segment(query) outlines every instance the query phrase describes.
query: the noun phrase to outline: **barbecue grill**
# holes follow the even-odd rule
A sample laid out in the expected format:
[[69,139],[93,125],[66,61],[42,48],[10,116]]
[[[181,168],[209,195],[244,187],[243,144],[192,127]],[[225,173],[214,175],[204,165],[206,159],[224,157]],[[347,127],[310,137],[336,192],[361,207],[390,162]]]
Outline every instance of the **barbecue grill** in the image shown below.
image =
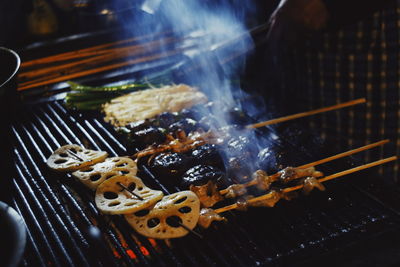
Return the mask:
[[[400,261],[393,256],[397,253],[396,247],[390,247],[389,242],[399,239],[400,210],[396,206],[398,199],[396,187],[390,190],[379,182],[372,186],[370,182],[379,179],[374,172],[365,172],[347,181],[327,183],[328,192],[313,192],[310,196],[279,204],[273,209],[251,209],[246,212],[233,211],[226,214],[227,223],[218,223],[206,230],[199,230],[204,238],[190,234],[185,237],[168,242],[146,238],[136,233],[122,217],[101,215],[95,206],[93,194],[68,175],[55,174],[48,170],[45,161],[52,152],[61,145],[73,143],[97,150],[105,150],[112,156],[128,155],[132,149],[126,147],[120,135],[96,113],[83,113],[66,109],[57,95],[48,97],[43,95],[26,97],[30,94],[42,93],[42,87],[25,94],[23,105],[17,105],[11,114],[11,124],[6,128],[7,140],[12,145],[11,156],[14,162],[8,172],[11,179],[12,197],[9,202],[23,217],[27,230],[27,246],[20,265],[27,266],[47,265],[54,266],[124,266],[128,265],[141,266],[155,265],[160,266],[254,266],[258,265],[279,266],[295,266],[319,263],[329,264],[336,260],[349,263],[366,263],[371,259],[393,257],[393,262]],[[131,75],[138,75],[145,69],[168,65],[170,61],[166,60],[153,66],[143,65],[112,75],[105,73],[84,77],[83,81],[95,81],[100,84],[122,79]],[[148,169],[143,168],[139,174],[148,186],[168,194],[178,190],[162,184]],[[69,40],[61,40],[50,47],[54,52],[66,46],[87,44],[99,37],[95,35],[82,36]],[[63,85],[55,84],[46,92],[51,95],[63,91]],[[43,51],[45,46],[39,46],[25,51],[26,55]],[[377,253],[366,256],[365,252],[373,249]],[[2,151],[2,158],[8,155],[6,151]]]

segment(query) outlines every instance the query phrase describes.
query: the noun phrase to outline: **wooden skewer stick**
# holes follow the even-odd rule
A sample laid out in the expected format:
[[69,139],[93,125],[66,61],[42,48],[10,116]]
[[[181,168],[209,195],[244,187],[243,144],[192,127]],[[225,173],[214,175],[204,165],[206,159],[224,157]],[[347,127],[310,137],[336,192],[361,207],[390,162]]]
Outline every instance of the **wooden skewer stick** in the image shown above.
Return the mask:
[[81,57],[77,60],[72,62],[65,63],[54,66],[53,65],[46,67],[38,69],[27,71],[21,71],[18,78],[31,79],[38,77],[47,75],[53,73],[62,72],[62,74],[68,74],[74,71],[73,67],[77,67],[78,71],[84,67],[89,64],[95,65],[100,63],[109,62],[113,61],[117,59],[124,59],[135,56],[143,55],[145,51],[150,51],[150,49],[158,48],[162,44],[166,44],[176,42],[177,38],[167,38],[162,41],[155,41],[149,42],[144,45],[139,45],[139,44],[128,46],[104,50],[98,53],[91,57]]
[[[317,180],[322,183],[326,181],[335,179],[343,176],[363,170],[369,168],[384,164],[393,161],[397,160],[397,156],[393,156],[388,158],[383,159],[363,165],[343,171],[327,176]],[[265,200],[270,198],[273,195],[270,193],[263,195],[248,200],[248,203],[252,203]],[[216,213],[222,213],[231,210],[235,209],[239,206],[235,203],[236,204],[229,205],[215,210]],[[286,188],[281,191],[282,193],[286,193],[301,189],[305,185],[299,185],[295,186]]]
[[[314,162],[308,163],[294,168],[299,169],[304,169],[315,166],[325,163],[354,154],[363,151],[379,146],[383,145],[389,142],[389,141],[390,140],[386,139],[354,149],[338,154],[328,157]],[[252,180],[245,184],[246,188],[257,184],[257,180]],[[224,189],[219,191],[220,194],[223,195],[229,192],[228,191],[227,189]],[[277,174],[272,175],[273,176]]]
[[[349,174],[363,170],[369,168],[384,164],[385,163],[397,160],[397,159],[396,155],[391,157],[387,158],[376,161],[366,164],[359,166],[330,175],[320,179],[317,180],[322,183],[323,182],[341,177]],[[283,189],[282,192],[285,193],[297,190],[302,188],[303,186],[304,185],[299,185],[297,186],[291,187]]]
[[331,161],[344,157],[349,156],[356,153],[363,151],[379,146],[383,145],[389,142],[389,139],[384,139],[386,140],[383,140],[373,143],[354,149],[335,155],[330,157],[313,162],[296,167],[302,169],[315,166]]
[[123,184],[121,182],[117,182],[118,185],[124,190],[128,192],[137,198],[142,201],[144,200],[141,196],[137,194],[132,190],[131,190]]
[[185,49],[177,49],[171,51],[167,53],[162,53],[134,59],[118,63],[108,65],[86,70],[80,72],[74,73],[67,75],[61,75],[58,77],[52,79],[46,80],[28,85],[20,84],[18,88],[18,91],[29,89],[35,87],[42,86],[50,84],[69,80],[80,77],[102,72],[119,68],[144,62],[148,62],[175,55],[180,53]]
[[365,98],[359,98],[361,99],[357,99],[343,103],[342,103],[335,105],[314,110],[309,111],[295,114],[286,116],[279,118],[273,119],[266,121],[253,124],[246,126],[246,128],[259,128],[261,127],[279,123],[282,122],[295,119],[313,115],[325,112],[339,109],[359,104],[367,102]]
[[154,34],[154,33],[148,35],[144,35],[136,37],[130,38],[108,43],[103,44],[81,49],[63,53],[50,56],[42,58],[32,60],[21,63],[21,68],[23,68],[42,64],[53,63],[59,61],[69,60],[80,57],[89,56],[93,54],[93,52],[97,53],[102,51],[104,49],[138,41],[148,38],[147,39],[151,40],[157,36],[166,35],[172,32],[170,31],[165,31]]

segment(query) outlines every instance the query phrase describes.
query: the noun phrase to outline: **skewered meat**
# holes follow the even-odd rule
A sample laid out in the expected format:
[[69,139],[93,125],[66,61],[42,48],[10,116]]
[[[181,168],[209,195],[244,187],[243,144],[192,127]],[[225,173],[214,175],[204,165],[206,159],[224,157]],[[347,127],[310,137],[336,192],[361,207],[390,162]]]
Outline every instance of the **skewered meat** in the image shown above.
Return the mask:
[[219,193],[219,191],[215,183],[210,180],[205,185],[197,186],[191,185],[190,187],[190,191],[194,192],[196,194],[200,201],[203,207],[211,207],[218,202],[224,199]]
[[178,178],[181,177],[186,170],[189,162],[189,158],[185,154],[177,153],[162,153],[155,156],[153,160],[151,160],[149,166],[154,173],[157,177],[159,179],[170,184],[172,183],[176,183]]
[[240,198],[236,201],[237,208],[236,209],[240,211],[247,211],[247,210],[250,205],[251,204],[247,201],[252,198],[254,197],[251,195],[247,195],[245,196],[244,196]]
[[188,169],[182,177],[182,183],[181,181],[182,188],[187,188],[191,185],[198,186],[204,185],[210,181],[217,185],[223,185],[225,180],[224,177],[224,173],[220,170],[215,167],[211,166],[203,165],[197,165],[193,167],[189,169]]
[[87,166],[92,165],[96,163],[104,161],[108,154],[104,151],[97,151],[86,149],[77,145],[66,145],[61,147],[54,151],[52,155],[48,158],[47,163],[48,167],[54,170],[64,172],[70,171],[74,171]]
[[179,130],[176,134],[177,138],[175,138],[171,135],[167,134],[166,136],[167,140],[163,144],[150,146],[132,156],[138,159],[147,156],[157,154],[163,152],[170,151],[174,152],[181,153],[187,152],[194,149],[207,143],[214,144],[219,144],[224,141],[224,137],[214,132],[210,131],[209,132],[199,131],[191,132],[187,137],[185,132]]
[[250,195],[248,195],[243,197],[237,200],[236,205],[238,210],[245,211],[250,207],[274,207],[279,200],[283,198],[285,198],[284,194],[278,191],[272,190],[268,193],[269,197],[263,200],[253,201],[250,200],[254,197]]
[[302,191],[304,194],[308,195],[314,188],[318,188],[321,191],[325,191],[325,186],[321,183],[314,177],[308,177],[304,180],[303,185],[304,185]]
[[223,217],[217,213],[212,209],[206,208],[202,208],[200,211],[200,217],[199,215],[198,225],[202,227],[203,228],[208,228],[214,220],[215,221],[226,221],[226,218]]
[[227,192],[224,196],[226,198],[235,198],[239,196],[245,195],[247,192],[246,186],[243,184],[232,184],[227,189],[226,188]]
[[269,194],[270,197],[264,200],[262,200],[254,202],[248,202],[249,204],[249,206],[258,207],[274,207],[279,200],[283,198],[284,198],[284,194],[283,194],[280,192],[272,190]]
[[312,177],[320,177],[324,175],[320,172],[316,171],[314,167],[305,168],[305,169],[291,167],[287,167],[277,173],[280,175],[279,180],[283,183],[285,184],[295,179],[297,179],[303,177],[311,176]]
[[268,190],[273,182],[276,180],[275,177],[271,176],[268,176],[266,172],[262,170],[258,170],[253,173],[252,177],[256,182],[256,187],[261,190]]

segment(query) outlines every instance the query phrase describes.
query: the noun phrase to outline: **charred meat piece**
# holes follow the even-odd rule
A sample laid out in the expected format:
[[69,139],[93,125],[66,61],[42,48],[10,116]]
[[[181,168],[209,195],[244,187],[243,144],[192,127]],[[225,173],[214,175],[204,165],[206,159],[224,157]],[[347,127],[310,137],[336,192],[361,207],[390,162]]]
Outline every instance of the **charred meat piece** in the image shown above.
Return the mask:
[[183,131],[187,134],[189,134],[191,132],[196,130],[199,126],[198,122],[192,119],[188,118],[185,118],[173,123],[168,127],[168,131],[173,134],[178,131]]
[[166,139],[165,130],[161,128],[151,126],[134,132],[131,132],[128,137],[131,143],[136,147],[140,149],[142,149],[150,145],[157,143],[163,143]]
[[206,208],[202,208],[200,212],[200,218],[199,216],[198,224],[203,228],[208,228],[214,220],[215,221],[226,221],[226,218],[223,217],[217,213],[212,209]]
[[262,200],[254,202],[249,203],[249,206],[256,207],[274,207],[279,200],[283,198],[284,198],[284,194],[283,194],[280,192],[272,190],[268,195],[269,195],[269,198]]
[[164,152],[169,151],[179,153],[185,153],[198,147],[204,145],[208,141],[217,141],[220,139],[214,140],[211,139],[214,138],[212,133],[198,132],[191,132],[187,137],[185,131],[177,131],[175,134],[176,138],[170,134],[166,134],[166,142],[160,144],[152,145],[132,155],[138,159],[146,156],[155,155]]
[[191,151],[190,157],[191,157],[193,161],[199,164],[214,166],[219,168],[222,169],[224,168],[223,160],[220,153],[219,148],[217,145],[213,144],[207,144],[200,146]]
[[307,195],[315,188],[319,189],[321,191],[325,191],[325,186],[314,177],[307,177],[304,181],[303,183],[303,187],[302,192],[306,195]]
[[149,167],[153,171],[157,178],[167,183],[172,184],[176,183],[182,175],[187,170],[189,161],[188,157],[186,155],[179,153],[160,153],[150,162]]
[[284,184],[286,184],[291,181],[302,177],[319,177],[323,176],[323,173],[316,171],[314,167],[311,167],[303,169],[291,167],[287,167],[277,173],[280,175],[278,180]]
[[202,206],[203,207],[211,207],[213,206],[224,199],[224,197],[220,195],[219,191],[216,184],[212,181],[211,180],[206,183],[207,184],[197,186],[193,185],[190,185],[190,189],[199,199]]
[[275,177],[271,176],[268,176],[266,172],[262,170],[256,170],[252,175],[253,180],[255,180],[257,188],[261,190],[266,190],[270,189],[271,184],[275,181]]
[[200,186],[205,184],[209,181],[213,181],[214,183],[218,185],[223,186],[225,182],[225,176],[223,172],[219,169],[215,167],[206,165],[197,165],[187,170],[182,177],[181,187],[186,189],[191,185]]
[[231,184],[227,189],[226,188],[227,192],[224,196],[226,198],[234,198],[245,195],[247,192],[246,186],[243,184]]

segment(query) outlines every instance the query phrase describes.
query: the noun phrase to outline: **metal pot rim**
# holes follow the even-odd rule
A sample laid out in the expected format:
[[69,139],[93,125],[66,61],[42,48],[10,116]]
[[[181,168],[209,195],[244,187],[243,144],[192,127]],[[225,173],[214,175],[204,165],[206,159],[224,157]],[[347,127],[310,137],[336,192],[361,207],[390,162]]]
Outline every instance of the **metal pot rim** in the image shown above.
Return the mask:
[[4,47],[0,47],[0,51],[1,50],[5,51],[11,54],[15,57],[16,61],[15,68],[10,76],[4,82],[0,84],[0,88],[8,82],[14,77],[18,70],[20,66],[21,61],[19,55],[14,51],[10,49]]

